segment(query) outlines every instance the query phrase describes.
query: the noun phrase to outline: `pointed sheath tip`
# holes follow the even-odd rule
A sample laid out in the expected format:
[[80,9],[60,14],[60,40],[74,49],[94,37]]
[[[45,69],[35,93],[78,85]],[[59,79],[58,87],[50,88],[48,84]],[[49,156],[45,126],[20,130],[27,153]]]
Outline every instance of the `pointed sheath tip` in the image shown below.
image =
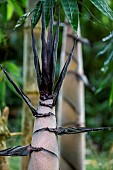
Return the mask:
[[64,79],[66,75],[67,71],[69,65],[74,51],[77,40],[76,38],[75,38],[72,49],[70,53],[68,58],[67,59],[61,72],[58,80],[54,88],[54,95],[53,93],[54,98],[53,105],[56,105],[56,103],[58,96],[60,90]]

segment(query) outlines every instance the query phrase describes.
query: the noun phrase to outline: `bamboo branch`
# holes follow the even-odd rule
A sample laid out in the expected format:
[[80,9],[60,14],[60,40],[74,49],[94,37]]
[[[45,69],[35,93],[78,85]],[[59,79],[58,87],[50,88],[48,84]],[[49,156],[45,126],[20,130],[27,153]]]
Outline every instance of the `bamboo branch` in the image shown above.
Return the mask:
[[22,136],[24,134],[21,132],[14,132],[10,133],[10,135],[11,137],[16,136]]
[[0,156],[25,156],[29,155],[30,151],[30,145],[26,146],[14,146],[14,147],[3,150],[0,151]]
[[108,130],[112,130],[113,127],[103,127],[93,128],[79,127],[80,128],[73,127],[69,127],[65,128],[61,127],[58,127],[57,134],[58,132],[58,135],[72,134],[83,133],[93,131],[99,131]]
[[[55,135],[59,135],[62,136],[60,135],[71,134],[75,134],[88,132],[95,131],[112,130],[113,128],[113,127],[104,127],[92,128],[80,127],[78,128],[74,127],[62,128],[64,127],[50,128],[46,127],[46,128],[39,129],[33,133],[38,133],[40,131],[47,131],[57,134]],[[55,156],[58,156],[55,153],[42,147],[33,147],[30,145],[26,145],[28,146],[14,146],[14,147],[3,150],[0,151],[0,156],[25,156],[29,155],[34,151],[36,152],[43,151],[47,152]]]
[[92,87],[86,75],[85,74],[81,74],[75,71],[68,71],[67,74],[71,74],[75,75],[76,78],[82,81],[83,81],[84,85],[90,89],[90,90],[94,92],[95,91],[95,87]]
[[[92,43],[86,38],[82,37],[77,37],[77,43],[78,42],[80,42],[81,43],[89,46],[92,47]],[[75,39],[76,37],[70,34],[67,35],[67,36],[73,39]]]
[[46,128],[39,129],[34,132],[35,133],[37,133],[41,131],[48,131],[54,133],[58,135],[73,134],[83,133],[87,132],[98,131],[112,130],[113,127],[103,127],[93,128],[79,127],[70,127],[64,128],[62,127],[52,128],[44,127]]
[[30,145],[26,145],[28,146],[15,146],[11,148],[10,148],[0,151],[0,156],[27,156],[31,154],[32,152],[36,152],[43,151],[55,156],[58,157],[55,153],[42,147],[34,147]]

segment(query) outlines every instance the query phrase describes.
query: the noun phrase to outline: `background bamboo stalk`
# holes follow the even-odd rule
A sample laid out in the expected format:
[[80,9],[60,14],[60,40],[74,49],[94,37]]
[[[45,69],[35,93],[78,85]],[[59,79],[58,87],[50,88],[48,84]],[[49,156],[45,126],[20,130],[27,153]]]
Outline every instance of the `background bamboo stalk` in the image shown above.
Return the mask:
[[[6,125],[7,123],[9,112],[9,108],[7,107],[5,107],[2,112],[2,115],[0,115],[0,150],[2,150],[6,149],[6,138],[10,136],[10,133]],[[10,169],[9,164],[9,162],[8,157],[2,156],[0,158],[0,170],[9,170]]]
[[[24,45],[23,58],[23,80],[24,80],[23,84],[24,91],[29,98],[32,102],[34,106],[37,106],[39,98],[39,92],[37,88],[36,75],[34,67],[33,59],[33,55],[31,43],[31,22],[27,20],[24,31],[24,42],[23,47]],[[31,112],[25,103],[23,103],[22,118],[22,133],[23,131],[22,145],[26,145],[30,144],[31,140],[32,131],[33,127],[33,121],[34,119]],[[40,57],[41,49],[41,37],[40,39],[41,32],[41,28],[40,21],[36,27],[35,26],[34,32],[36,39],[37,46],[38,50],[38,54]],[[27,170],[28,164],[28,157],[22,157],[21,169],[23,170]],[[32,11],[36,2],[35,0],[29,0],[28,3],[27,11]]]
[[[84,109],[84,87],[83,82],[77,79],[74,74],[67,74],[66,79],[64,80],[62,96],[63,98],[62,104],[60,100],[60,105],[62,105],[59,110],[58,108],[58,114],[61,114],[61,121],[58,115],[58,119],[60,123],[61,125],[66,127],[69,126],[73,126],[73,123],[75,127],[84,126],[84,114],[85,116]],[[66,136],[61,137],[60,145],[61,151],[61,161],[60,166],[62,170],[74,170],[72,169],[79,170],[84,170],[85,168],[85,138],[84,134],[78,134],[74,136],[72,134],[70,137]],[[73,56],[73,60],[71,62],[69,66],[68,71],[75,71],[79,73],[79,74],[83,74],[83,70],[82,51],[81,44],[77,42],[77,48],[76,46],[75,52]],[[66,42],[63,42],[63,44],[66,43],[65,56],[65,58],[67,58],[67,54],[69,54],[73,42],[71,38],[68,36],[66,36]],[[75,35],[73,29],[68,24],[67,29],[67,34],[70,35]],[[80,25],[78,31],[78,36],[80,36]],[[62,62],[61,65],[63,64]]]
[[[67,29],[67,25],[65,25],[63,29],[62,41],[62,45],[60,59],[60,73],[62,69],[63,68],[65,55],[66,45],[66,41]],[[61,88],[58,99],[58,103],[57,114],[57,118],[58,124],[60,127],[62,123],[61,116],[62,112],[61,114],[62,106],[62,95],[63,91],[62,90],[62,86]],[[59,149],[59,158],[60,156],[60,142],[61,144],[60,139],[62,138],[58,137]]]

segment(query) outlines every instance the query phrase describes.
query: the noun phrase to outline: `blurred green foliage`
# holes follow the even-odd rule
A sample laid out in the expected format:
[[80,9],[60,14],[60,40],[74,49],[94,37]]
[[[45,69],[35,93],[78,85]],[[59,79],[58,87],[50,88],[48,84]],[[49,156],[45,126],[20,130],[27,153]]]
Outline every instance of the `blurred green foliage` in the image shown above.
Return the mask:
[[[86,0],[82,0],[82,4],[80,3],[81,10],[80,14],[82,35],[90,40],[92,44],[92,47],[84,46],[83,45],[84,67],[84,71],[89,80],[89,81],[94,89],[95,87],[95,92],[92,91],[88,89],[87,88],[85,93],[86,115],[86,126],[91,127],[109,126],[113,126],[113,116],[112,118],[113,110],[113,84],[113,64],[113,36],[112,38],[113,22],[112,23],[111,20],[101,13],[93,6]],[[106,131],[99,133],[98,132],[94,133],[90,133],[94,143],[98,144],[100,150],[104,149],[106,151],[111,148],[112,144],[112,132],[104,132]],[[111,8],[113,10],[113,6],[112,1],[109,0],[109,4]]]
[[[24,14],[25,9],[27,1],[25,0],[18,1],[8,0],[3,0],[5,1],[0,1],[0,57],[0,63],[10,74],[17,84],[22,85],[22,78],[21,74],[22,74],[21,68],[22,62],[22,38],[22,32],[19,32],[19,33],[15,31],[12,36],[11,32],[14,27],[15,24],[19,17]],[[0,108],[2,108],[6,105],[10,105],[11,106],[15,105],[16,108],[16,104],[16,103],[19,103],[17,105],[21,105],[21,101],[19,98],[19,102],[16,101],[18,101],[15,91],[3,74],[1,70],[0,71],[0,94],[1,92],[0,99]],[[15,95],[15,100],[8,100],[14,97]],[[14,93],[15,93],[16,95],[12,94],[11,91]]]
[[20,165],[21,161],[21,157],[11,157],[9,158],[10,168],[12,170],[19,170],[21,167],[21,163]]

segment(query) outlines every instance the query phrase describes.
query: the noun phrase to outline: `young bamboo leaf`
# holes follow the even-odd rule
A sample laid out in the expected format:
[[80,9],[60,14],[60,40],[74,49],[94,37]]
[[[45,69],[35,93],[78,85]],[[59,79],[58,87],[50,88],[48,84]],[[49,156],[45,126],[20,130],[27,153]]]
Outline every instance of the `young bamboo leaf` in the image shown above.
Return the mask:
[[61,3],[62,1],[62,5],[65,13],[69,21],[69,22],[72,26],[75,31],[76,32],[77,32],[78,24],[79,9],[78,8],[77,0],[62,0]]
[[14,147],[3,150],[0,151],[0,156],[26,156],[30,154],[29,148],[30,148],[29,144],[28,146],[14,146]]
[[33,29],[31,29],[32,41],[32,45],[34,56],[34,63],[37,77],[37,82],[39,90],[40,90],[41,80],[41,74],[39,61],[37,52],[35,40],[34,36]]
[[35,108],[33,107],[31,101],[30,100],[23,92],[15,83],[7,73],[5,69],[1,68],[3,67],[1,65],[0,67],[6,76],[9,81],[13,86],[17,92],[23,99],[29,107],[34,115],[36,112]]
[[34,28],[39,20],[41,15],[41,12],[42,0],[39,0],[35,7],[33,14],[32,21],[32,28]]
[[24,23],[27,17],[28,18],[31,14],[33,12],[29,12],[27,13],[26,13],[20,17],[15,26],[13,30],[14,31]]
[[110,8],[105,0],[90,0],[92,4],[96,6],[99,10],[113,21],[113,12],[111,8]]
[[45,2],[44,0],[44,4],[45,18],[45,26],[47,27],[49,23],[50,18],[50,14],[49,16],[51,9],[51,7],[55,7],[56,3],[57,0],[46,0]]
[[65,63],[65,64],[61,72],[58,80],[55,86],[54,91],[54,95],[53,93],[54,100],[53,104],[55,104],[60,90],[62,84],[64,79],[67,72],[67,69],[72,57],[74,49],[75,49],[76,40],[75,39],[74,44],[71,51],[69,56],[66,62]]

